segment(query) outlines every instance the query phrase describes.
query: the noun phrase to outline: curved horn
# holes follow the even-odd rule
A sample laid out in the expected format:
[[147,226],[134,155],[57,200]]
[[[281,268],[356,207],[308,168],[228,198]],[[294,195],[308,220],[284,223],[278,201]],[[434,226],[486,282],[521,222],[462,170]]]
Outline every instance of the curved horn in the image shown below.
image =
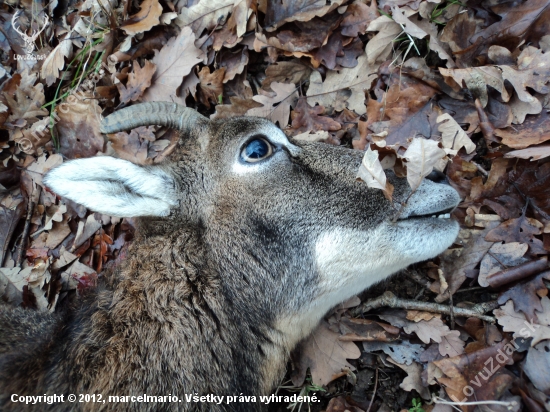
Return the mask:
[[115,133],[120,131],[127,130],[140,126],[159,125],[177,129],[187,133],[196,128],[198,123],[210,122],[209,120],[194,110],[175,103],[165,102],[148,102],[131,106],[118,111],[106,117],[102,122],[100,127],[101,133]]

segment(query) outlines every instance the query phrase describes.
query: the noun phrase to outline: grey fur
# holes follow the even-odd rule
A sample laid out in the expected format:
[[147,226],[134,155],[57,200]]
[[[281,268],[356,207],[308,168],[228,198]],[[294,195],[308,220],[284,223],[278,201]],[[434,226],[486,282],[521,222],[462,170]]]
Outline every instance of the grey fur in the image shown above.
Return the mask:
[[[418,218],[389,222],[395,211],[379,190],[372,190],[355,178],[363,153],[319,143],[288,142],[282,133],[266,120],[251,117],[198,123],[189,135],[183,133],[177,148],[164,165],[140,169],[163,177],[154,198],[162,199],[170,215],[139,219],[139,233],[124,262],[106,284],[61,314],[49,315],[0,305],[0,411],[26,411],[25,405],[10,402],[10,394],[26,395],[83,393],[108,395],[176,395],[183,399],[184,394],[249,395],[269,394],[284,373],[286,358],[298,341],[309,334],[331,305],[353,295],[411,263],[437,255],[453,242],[458,230],[457,224],[446,219]],[[155,411],[159,410],[234,411],[262,410],[260,404],[223,404],[151,403],[107,404],[84,403],[45,405],[33,410],[54,411]],[[451,187],[424,181],[418,192],[421,196],[413,195],[404,216],[430,214],[456,206],[460,198]],[[239,160],[242,148],[249,138],[260,132],[275,143],[275,155],[252,167]],[[69,175],[71,161],[50,172],[44,182],[59,193],[68,182],[101,179],[100,173]],[[390,176],[398,200],[410,195],[406,181]],[[146,198],[151,188],[132,186],[128,194]],[[94,159],[86,159],[77,165],[95,167]],[[72,199],[86,204],[88,197],[78,194]]]

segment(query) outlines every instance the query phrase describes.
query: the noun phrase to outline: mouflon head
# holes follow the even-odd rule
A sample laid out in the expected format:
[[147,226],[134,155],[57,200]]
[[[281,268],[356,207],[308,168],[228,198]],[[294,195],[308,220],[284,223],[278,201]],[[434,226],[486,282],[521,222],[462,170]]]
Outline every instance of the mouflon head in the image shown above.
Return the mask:
[[[98,157],[69,161],[48,173],[44,182],[55,192],[100,213],[125,217],[140,216],[166,231],[185,226],[199,232],[209,264],[214,266],[220,277],[221,291],[247,313],[253,305],[256,314],[271,322],[286,334],[290,345],[308,333],[330,308],[413,263],[434,257],[451,245],[458,233],[458,224],[448,216],[459,202],[459,195],[450,186],[425,180],[412,195],[406,181],[391,174],[388,178],[394,187],[394,206],[380,192],[355,179],[363,156],[362,152],[320,143],[307,143],[290,139],[272,123],[264,119],[247,117],[210,121],[191,110],[169,103],[145,103],[120,111],[104,120],[104,131],[109,133],[148,124],[168,125],[182,130],[179,145],[166,162],[160,165],[142,166],[110,157]],[[405,199],[409,200],[396,221],[392,220],[398,207]]]

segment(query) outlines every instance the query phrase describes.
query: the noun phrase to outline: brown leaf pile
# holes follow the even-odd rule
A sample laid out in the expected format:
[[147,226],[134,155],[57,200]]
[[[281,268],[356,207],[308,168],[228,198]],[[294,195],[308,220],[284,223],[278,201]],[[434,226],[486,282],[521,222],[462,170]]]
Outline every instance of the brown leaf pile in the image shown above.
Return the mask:
[[[522,2],[432,0],[322,0],[272,1],[240,0],[44,1],[9,0],[0,5],[0,247],[0,297],[7,303],[51,312],[68,296],[95,286],[102,271],[123,258],[134,231],[131,222],[91,213],[78,204],[62,203],[41,183],[44,173],[68,159],[109,154],[144,165],[162,161],[176,145],[175,133],[154,127],[144,127],[107,137],[98,132],[101,116],[137,101],[172,101],[195,108],[209,117],[258,116],[269,118],[294,138],[366,150],[358,177],[390,199],[393,189],[386,180],[385,169],[407,178],[413,190],[433,169],[442,171],[464,200],[453,215],[463,226],[456,243],[440,257],[415,268],[416,275],[392,284],[399,297],[465,308],[495,299],[497,326],[477,319],[401,309],[379,309],[367,319],[352,318],[349,309],[361,303],[358,299],[337,309],[294,357],[292,380],[296,386],[328,385],[323,406],[328,411],[409,408],[411,396],[399,397],[384,376],[408,376],[399,384],[402,391],[416,393],[428,401],[432,392],[453,402],[502,401],[488,406],[493,410],[550,410],[550,319],[548,255],[550,247],[550,0],[526,0]],[[24,36],[41,31],[30,54]],[[462,411],[475,410],[476,405],[460,404]],[[18,33],[11,23],[16,13]],[[442,404],[424,409],[446,409]]]

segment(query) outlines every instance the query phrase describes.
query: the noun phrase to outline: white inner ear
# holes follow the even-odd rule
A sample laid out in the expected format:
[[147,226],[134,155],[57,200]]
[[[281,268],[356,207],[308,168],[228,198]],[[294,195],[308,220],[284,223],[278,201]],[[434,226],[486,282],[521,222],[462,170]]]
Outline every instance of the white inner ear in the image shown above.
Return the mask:
[[177,199],[175,191],[175,183],[172,177],[158,166],[150,166],[146,167],[135,165],[128,161],[107,156],[102,156],[86,159],[80,159],[67,162],[49,172],[44,179],[45,184],[57,194],[83,205],[91,210],[112,216],[121,217],[150,216],[165,216],[169,214],[171,207],[177,205]]

